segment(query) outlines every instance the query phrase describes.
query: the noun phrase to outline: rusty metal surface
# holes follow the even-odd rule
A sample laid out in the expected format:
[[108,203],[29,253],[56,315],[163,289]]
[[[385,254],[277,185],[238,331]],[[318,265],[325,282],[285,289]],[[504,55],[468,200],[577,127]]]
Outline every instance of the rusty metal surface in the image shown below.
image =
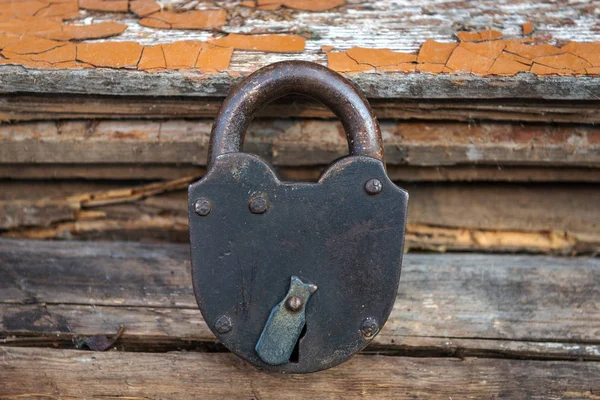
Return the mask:
[[289,61],[272,64],[257,71],[232,90],[224,102],[216,118],[211,135],[208,164],[212,164],[218,155],[241,151],[246,130],[257,111],[272,101],[285,95],[292,94],[304,95],[319,101],[331,109],[342,122],[348,139],[350,154],[367,156],[383,160],[384,155],[380,129],[373,112],[365,97],[344,77],[321,65],[303,61]]
[[[193,285],[198,304],[208,325],[227,348],[262,369],[300,373],[313,372],[337,365],[365,347],[385,323],[393,307],[400,277],[408,197],[405,191],[395,186],[386,174],[378,125],[364,99],[335,73],[306,62],[287,62],[265,68],[247,79],[226,101],[213,130],[210,168],[206,176],[189,187],[189,211]],[[282,182],[271,167],[259,157],[239,152],[245,130],[255,111],[274,97],[285,94],[293,90],[321,99],[339,115],[347,132],[351,154],[331,164],[316,183],[298,183]],[[278,356],[265,362],[256,349],[275,307],[302,308],[305,320],[288,326],[291,331],[270,337],[287,343],[270,343],[271,348],[285,348],[287,357],[292,336],[298,338],[294,351],[287,362]],[[319,288],[309,299],[287,299],[290,278],[294,276]],[[305,330],[297,334],[301,324]]]

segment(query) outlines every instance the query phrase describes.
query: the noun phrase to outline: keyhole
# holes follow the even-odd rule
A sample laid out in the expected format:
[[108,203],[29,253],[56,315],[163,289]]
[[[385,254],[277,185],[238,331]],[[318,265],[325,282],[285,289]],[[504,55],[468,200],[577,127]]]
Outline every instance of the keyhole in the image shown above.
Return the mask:
[[301,332],[290,357],[289,362],[292,363],[298,363],[299,361],[299,348],[300,342],[305,335],[306,335],[307,329],[307,325],[305,324]]

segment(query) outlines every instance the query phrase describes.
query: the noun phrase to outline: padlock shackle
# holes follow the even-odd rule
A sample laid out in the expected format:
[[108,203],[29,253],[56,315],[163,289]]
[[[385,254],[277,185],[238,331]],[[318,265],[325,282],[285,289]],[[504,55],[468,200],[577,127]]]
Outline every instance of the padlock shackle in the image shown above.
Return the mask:
[[346,133],[349,147],[350,155],[368,156],[383,161],[383,148],[380,128],[373,112],[365,97],[347,80],[339,74],[319,64],[303,61],[286,61],[272,64],[258,70],[249,76],[229,93],[219,111],[212,129],[210,142],[208,163],[210,167],[219,155],[230,153],[241,152],[244,138],[248,127],[257,111],[272,101],[288,94],[300,94],[317,100],[332,110],[341,121]]

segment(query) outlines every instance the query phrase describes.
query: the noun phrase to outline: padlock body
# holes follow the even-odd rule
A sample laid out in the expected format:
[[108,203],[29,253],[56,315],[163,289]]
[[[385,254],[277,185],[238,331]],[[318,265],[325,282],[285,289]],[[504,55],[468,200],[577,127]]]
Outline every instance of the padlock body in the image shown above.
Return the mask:
[[[382,161],[362,156],[348,156],[330,166],[317,183],[281,182],[272,168],[258,157],[242,152],[219,155],[206,176],[189,187],[189,211],[193,285],[198,304],[206,322],[217,337],[228,349],[263,369],[301,373],[318,371],[341,363],[366,346],[372,339],[361,332],[361,326],[367,318],[372,318],[382,327],[391,312],[397,293],[401,269],[408,197],[407,193],[388,179]],[[287,293],[291,276],[296,276],[319,287],[306,305],[306,329],[298,345],[298,351],[290,362],[275,366],[264,363],[256,352],[255,347],[272,309]],[[265,213],[252,213],[249,202],[258,196],[264,196],[268,202]],[[382,183],[382,191],[374,196],[365,190],[365,183],[374,177]],[[210,213],[202,216],[196,212],[195,203],[200,197],[210,201]],[[214,326],[223,315],[231,321],[230,330],[222,334]]]

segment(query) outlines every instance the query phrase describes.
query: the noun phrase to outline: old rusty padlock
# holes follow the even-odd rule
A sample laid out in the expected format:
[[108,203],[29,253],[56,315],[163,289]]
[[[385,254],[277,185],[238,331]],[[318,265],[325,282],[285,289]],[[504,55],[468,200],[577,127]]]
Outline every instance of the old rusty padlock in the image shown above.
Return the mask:
[[[196,299],[207,324],[222,343],[233,352],[262,369],[293,373],[312,372],[332,367],[348,359],[367,345],[379,331],[389,316],[396,297],[402,262],[408,195],[388,178],[383,161],[383,147],[379,126],[365,98],[342,76],[320,65],[307,62],[294,61],[272,64],[252,74],[230,93],[221,108],[213,127],[209,152],[209,168],[206,176],[189,187],[189,214],[193,283]],[[316,183],[281,181],[271,166],[257,156],[240,152],[247,128],[256,112],[270,101],[291,93],[306,95],[328,106],[340,119],[347,134],[350,155],[332,163]]]

